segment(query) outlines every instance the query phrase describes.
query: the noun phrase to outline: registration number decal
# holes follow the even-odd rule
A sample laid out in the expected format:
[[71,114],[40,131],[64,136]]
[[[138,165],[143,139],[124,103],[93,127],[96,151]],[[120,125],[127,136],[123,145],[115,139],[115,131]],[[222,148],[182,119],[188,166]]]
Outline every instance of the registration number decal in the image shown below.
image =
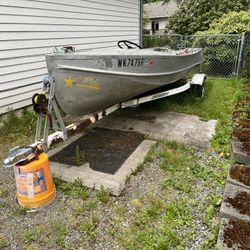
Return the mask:
[[127,59],[118,59],[118,68],[125,67],[140,67],[144,65],[144,59],[142,58],[136,58],[132,59],[131,58]]

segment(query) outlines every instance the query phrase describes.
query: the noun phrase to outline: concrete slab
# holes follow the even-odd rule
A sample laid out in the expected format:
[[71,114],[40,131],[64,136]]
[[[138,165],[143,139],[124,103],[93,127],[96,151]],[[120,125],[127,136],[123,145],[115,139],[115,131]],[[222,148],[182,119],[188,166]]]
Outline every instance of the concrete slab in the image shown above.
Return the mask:
[[[89,167],[89,164],[87,163],[79,167],[75,166],[71,166],[59,163],[51,162],[51,171],[54,176],[59,177],[63,180],[69,182],[74,182],[78,177],[82,180],[84,185],[90,188],[99,189],[103,186],[105,188],[109,188],[112,194],[118,196],[122,192],[125,187],[126,180],[137,168],[139,164],[141,164],[149,151],[151,146],[155,144],[155,141],[149,140],[144,140],[135,150],[119,169],[114,175],[95,171]],[[82,136],[82,134],[70,138],[63,146],[54,149],[49,152],[49,156],[51,156]]]
[[245,222],[236,220],[223,218],[221,222],[217,243],[218,249],[227,250],[246,249],[250,249],[250,223]]
[[232,184],[241,186],[250,190],[250,166],[240,165],[235,165],[231,167],[228,172],[227,181],[228,182]]
[[215,132],[216,120],[202,121],[199,117],[180,113],[170,112],[164,112],[148,111],[137,108],[129,108],[131,109],[119,110],[105,118],[96,123],[96,126],[129,131],[133,130],[143,134],[147,134],[157,139],[173,140],[178,142],[182,144],[189,145],[201,148],[206,148],[210,146],[210,140]]
[[241,143],[237,138],[233,138],[232,147],[233,156],[234,160],[238,163],[240,163],[248,165],[250,164],[250,155],[247,154],[243,149],[242,141]]
[[227,183],[225,188],[223,201],[221,207],[220,212],[220,216],[226,218],[238,219],[239,220],[250,222],[250,190],[246,188],[240,186]]

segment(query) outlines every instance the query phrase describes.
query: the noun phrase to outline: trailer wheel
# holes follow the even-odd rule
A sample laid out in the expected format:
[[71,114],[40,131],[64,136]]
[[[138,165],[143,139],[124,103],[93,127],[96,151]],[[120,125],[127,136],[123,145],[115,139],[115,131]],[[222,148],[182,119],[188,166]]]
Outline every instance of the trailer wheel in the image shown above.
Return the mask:
[[204,94],[205,90],[203,85],[194,85],[192,86],[192,90],[194,94],[194,95],[196,98],[200,98],[204,97]]

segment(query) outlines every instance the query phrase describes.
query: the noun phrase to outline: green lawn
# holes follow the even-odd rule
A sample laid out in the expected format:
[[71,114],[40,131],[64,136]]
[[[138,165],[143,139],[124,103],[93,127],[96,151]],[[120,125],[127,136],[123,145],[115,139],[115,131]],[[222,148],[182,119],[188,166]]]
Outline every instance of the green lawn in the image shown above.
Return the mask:
[[204,84],[205,88],[205,93],[204,97],[200,99],[195,97],[189,93],[181,93],[177,95],[162,99],[142,105],[146,108],[156,109],[162,111],[170,111],[181,112],[189,114],[197,115],[205,119],[218,119],[222,118],[226,114],[231,113],[233,108],[233,103],[235,99],[236,94],[241,84],[242,80],[232,79],[207,79]]

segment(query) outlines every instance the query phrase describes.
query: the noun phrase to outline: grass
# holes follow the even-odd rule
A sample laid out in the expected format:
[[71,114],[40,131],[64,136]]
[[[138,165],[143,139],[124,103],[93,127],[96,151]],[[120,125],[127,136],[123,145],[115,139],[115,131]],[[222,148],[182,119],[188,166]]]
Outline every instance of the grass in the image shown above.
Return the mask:
[[25,243],[29,244],[36,241],[40,238],[42,233],[42,229],[38,226],[36,227],[35,227],[28,229],[24,230],[22,234],[22,239],[23,239]]
[[221,197],[213,194],[205,201],[204,207],[206,207],[205,212],[204,210],[203,220],[202,218],[203,223],[209,226],[210,226],[210,222],[220,207],[222,201]]
[[81,200],[86,200],[86,199],[88,196],[87,188],[84,186],[81,179],[77,179],[72,183],[68,183],[63,181],[59,178],[54,178],[54,180],[57,190],[59,190],[64,194],[69,195],[73,197],[83,199]]
[[28,145],[34,141],[37,116],[34,112],[28,111],[25,108],[22,112],[21,116],[17,116],[15,112],[12,111],[8,113],[7,119],[3,121],[3,125],[0,129],[1,146],[4,145],[4,147],[0,147],[0,159],[4,159],[3,158],[10,149],[18,145],[22,146],[23,145]]
[[97,199],[103,203],[107,204],[109,200],[110,195],[110,191],[109,189],[105,189],[102,185],[100,189],[101,190],[96,191],[95,196]]
[[209,79],[204,82],[205,89],[205,93],[203,98],[197,98],[191,93],[182,93],[177,95],[147,103],[144,107],[156,109],[162,111],[168,111],[181,112],[189,114],[197,115],[206,120],[211,119],[219,119],[225,115],[222,113],[231,113],[233,108],[233,102],[240,86],[239,80],[235,79]]
[[164,171],[166,176],[161,183],[161,196],[151,195],[140,201],[140,206],[135,205],[137,211],[134,218],[127,229],[123,233],[125,240],[119,240],[119,244],[123,244],[125,249],[187,249],[191,247],[190,243],[190,239],[198,238],[200,234],[199,228],[196,221],[199,220],[204,226],[209,228],[210,233],[203,237],[204,241],[200,249],[213,249],[216,243],[219,225],[218,215],[222,193],[218,193],[218,186],[223,190],[225,183],[228,168],[232,163],[230,160],[220,159],[215,155],[208,153],[201,155],[191,148],[176,144],[175,142],[170,142],[160,141],[155,149],[155,158],[160,159],[160,166]]
[[51,225],[53,234],[54,234],[54,238],[57,245],[64,247],[65,245],[65,239],[68,232],[68,229],[66,223],[62,222],[59,222],[55,223]]
[[0,249],[3,249],[9,246],[10,244],[6,238],[4,236],[0,235]]

